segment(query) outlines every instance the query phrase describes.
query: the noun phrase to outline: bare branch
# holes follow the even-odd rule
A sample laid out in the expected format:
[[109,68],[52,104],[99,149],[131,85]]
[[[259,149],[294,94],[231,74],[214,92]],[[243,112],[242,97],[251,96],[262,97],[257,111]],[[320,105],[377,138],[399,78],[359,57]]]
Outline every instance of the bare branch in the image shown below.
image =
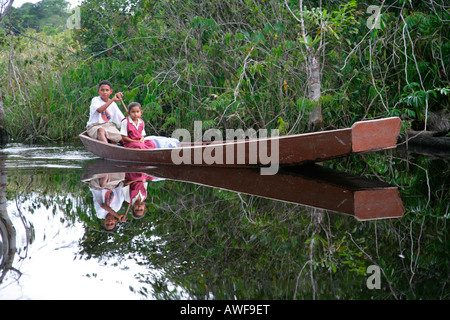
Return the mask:
[[2,23],[4,19],[9,13],[13,4],[14,0],[1,0],[0,3],[0,24]]

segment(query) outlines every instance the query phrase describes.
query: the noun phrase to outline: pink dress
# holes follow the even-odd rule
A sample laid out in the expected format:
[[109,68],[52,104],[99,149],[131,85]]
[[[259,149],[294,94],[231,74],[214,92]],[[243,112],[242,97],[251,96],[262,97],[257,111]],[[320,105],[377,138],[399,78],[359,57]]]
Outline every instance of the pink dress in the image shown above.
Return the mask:
[[[129,116],[122,120],[126,122],[127,122],[127,135],[130,139],[134,140],[138,140],[142,137],[142,133],[144,130],[144,124],[142,120],[139,120],[139,123],[137,128],[134,123],[130,121]],[[124,147],[128,148],[147,149],[153,149],[156,147],[154,142],[150,140],[145,140],[144,143],[140,143],[123,141],[124,145]]]
[[143,173],[126,173],[125,176],[125,181],[133,181],[129,186],[129,200],[128,197],[125,197],[125,202],[129,203],[133,203],[133,201],[140,193],[141,197],[141,201],[144,201],[147,197],[147,191],[145,181],[150,181],[156,179],[147,175]]

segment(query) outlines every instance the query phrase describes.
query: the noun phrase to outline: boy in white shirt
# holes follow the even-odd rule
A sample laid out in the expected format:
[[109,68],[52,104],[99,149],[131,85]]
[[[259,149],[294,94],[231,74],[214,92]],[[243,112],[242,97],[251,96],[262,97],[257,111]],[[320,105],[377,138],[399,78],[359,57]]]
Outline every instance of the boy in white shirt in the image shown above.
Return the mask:
[[93,98],[90,107],[90,117],[86,126],[88,135],[105,143],[108,143],[108,140],[114,143],[118,143],[123,139],[117,127],[120,127],[124,115],[120,110],[115,102],[120,100],[123,95],[121,92],[115,94],[112,99],[109,98],[113,91],[111,83],[105,80],[99,83],[98,88],[99,96]]

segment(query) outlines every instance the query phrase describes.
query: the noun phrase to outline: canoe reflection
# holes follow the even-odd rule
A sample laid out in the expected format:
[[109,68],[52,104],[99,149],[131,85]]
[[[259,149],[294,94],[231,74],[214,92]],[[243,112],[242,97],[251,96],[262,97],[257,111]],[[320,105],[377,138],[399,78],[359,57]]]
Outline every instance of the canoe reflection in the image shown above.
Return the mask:
[[150,179],[160,178],[193,183],[261,197],[313,207],[351,215],[360,220],[368,220],[388,218],[397,218],[403,216],[404,208],[397,187],[391,185],[381,181],[376,181],[323,167],[315,164],[284,168],[275,175],[261,175],[259,169],[247,168],[229,168],[162,166],[136,166],[136,164],[103,160],[99,159],[88,164],[82,178],[84,182],[106,173],[137,174],[144,175]]

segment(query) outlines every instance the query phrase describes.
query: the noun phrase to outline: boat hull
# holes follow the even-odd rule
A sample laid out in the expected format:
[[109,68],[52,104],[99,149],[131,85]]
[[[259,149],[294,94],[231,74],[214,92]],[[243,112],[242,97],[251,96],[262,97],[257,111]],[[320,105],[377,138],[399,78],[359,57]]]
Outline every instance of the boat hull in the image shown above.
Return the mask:
[[381,150],[395,148],[400,130],[401,121],[398,117],[357,122],[350,128],[302,134],[254,139],[205,143],[194,143],[190,144],[180,143],[181,147],[170,149],[132,149],[110,144],[106,144],[90,137],[84,132],[79,136],[87,150],[104,159],[141,163],[152,165],[202,165],[226,167],[262,167],[276,164],[280,166],[297,165],[309,162],[318,162],[359,153],[371,152]]

